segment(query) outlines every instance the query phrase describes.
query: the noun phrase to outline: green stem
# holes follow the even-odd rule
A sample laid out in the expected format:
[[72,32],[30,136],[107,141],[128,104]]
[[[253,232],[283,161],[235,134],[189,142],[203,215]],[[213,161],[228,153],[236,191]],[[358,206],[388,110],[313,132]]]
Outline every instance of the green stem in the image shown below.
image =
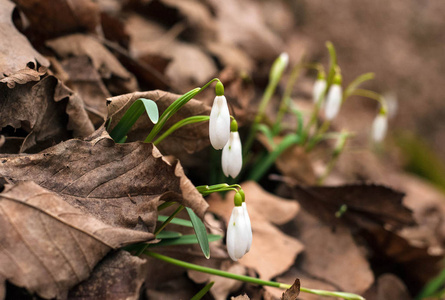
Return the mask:
[[321,127],[317,129],[317,130],[313,137],[309,142],[306,148],[307,153],[308,152],[312,150],[313,148],[322,138],[321,138],[324,134],[329,128],[330,124],[330,121],[326,120],[327,121],[324,121]]
[[164,221],[160,227],[156,230],[154,234],[155,236],[161,232],[171,221],[176,215],[184,209],[184,206],[182,205],[180,205],[169,217],[166,221]]
[[255,167],[251,171],[249,177],[250,180],[259,181],[280,155],[287,149],[291,146],[300,142],[300,137],[296,135],[288,135],[284,137],[284,138],[278,146],[261,161],[255,164]]
[[[248,276],[235,274],[228,272],[212,268],[202,266],[186,262],[166,256],[156,253],[149,251],[144,251],[144,255],[145,254],[152,257],[166,262],[172,264],[188,269],[219,276],[223,277],[265,286],[269,286],[284,289],[289,289],[292,285],[283,283],[263,280],[256,278]],[[324,296],[335,297],[340,297],[349,300],[364,300],[364,298],[356,294],[321,290],[311,289],[300,287],[300,291],[313,294]]]
[[195,123],[208,121],[211,118],[208,116],[198,115],[200,116],[193,116],[183,119],[172,126],[153,142],[154,145],[158,145],[162,140],[169,136],[169,135],[183,126]]

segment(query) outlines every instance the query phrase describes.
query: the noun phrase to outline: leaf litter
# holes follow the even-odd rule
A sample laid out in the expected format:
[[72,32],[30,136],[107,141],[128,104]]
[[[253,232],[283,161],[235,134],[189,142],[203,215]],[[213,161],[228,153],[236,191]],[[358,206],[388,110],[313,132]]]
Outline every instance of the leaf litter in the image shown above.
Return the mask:
[[[0,267],[0,282],[17,285],[46,298],[58,296],[79,299],[139,299],[141,293],[149,299],[189,297],[206,281],[215,280],[212,299],[222,299],[248,291],[252,299],[282,299],[282,292],[272,288],[252,290],[251,285],[172,268],[170,273],[165,266],[153,268],[158,262],[134,257],[122,250],[113,252],[125,244],[153,240],[158,205],[164,201],[176,201],[193,208],[200,217],[209,220],[208,205],[185,174],[196,180],[193,167],[183,170],[180,164],[200,157],[209,144],[207,124],[196,124],[177,131],[157,147],[135,141],[144,139],[153,125],[142,117],[128,133],[128,144],[115,144],[104,130],[103,124],[108,118],[111,129],[131,104],[140,97],[153,99],[162,111],[180,95],[169,92],[186,91],[219,74],[226,86],[234,114],[242,125],[249,125],[258,94],[266,77],[263,65],[269,64],[284,47],[297,47],[291,43],[302,42],[299,48],[312,47],[303,37],[288,36],[290,25],[282,26],[262,13],[269,6],[252,1],[218,3],[214,1],[188,1],[180,4],[173,1],[131,1],[117,5],[110,1],[14,1],[0,1],[0,70],[0,128],[0,158],[2,229],[11,225],[4,216],[14,215],[19,220],[17,229],[32,232],[14,240],[9,237],[15,230],[2,231],[2,255],[16,255],[18,263],[35,271],[25,277],[8,257]],[[299,277],[304,287],[345,290],[364,294],[368,299],[407,299],[433,276],[443,253],[443,195],[421,181],[402,174],[395,164],[383,166],[379,159],[368,157],[351,160],[334,177],[344,185],[335,187],[316,187],[291,184],[277,189],[274,196],[252,182],[243,183],[253,224],[254,240],[252,251],[237,263],[227,262],[223,241],[211,245],[216,261],[201,260],[197,246],[183,247],[183,258],[201,264],[292,284]],[[283,154],[276,163],[277,170],[299,182],[313,185],[315,168],[311,157],[295,147]],[[208,199],[210,211],[222,219],[205,222],[211,231],[214,226],[223,233],[231,209],[229,192],[226,199],[213,195]],[[171,122],[196,114],[209,115],[210,92],[205,92],[185,106]],[[406,196],[390,188],[373,184],[345,184],[362,178],[375,182],[381,182],[406,192]],[[106,229],[99,238],[83,228],[92,224]],[[41,265],[24,251],[29,243],[33,244]],[[90,257],[87,264],[80,259],[79,245],[84,246]],[[295,11],[281,8],[277,13],[285,20]],[[63,249],[46,245],[55,239],[62,239]],[[8,296],[8,288],[0,283],[0,300]],[[147,86],[169,90],[133,92]],[[343,205],[347,208],[338,219],[335,215]],[[155,273],[163,280],[149,282]],[[314,295],[304,295],[304,299],[322,299]],[[12,13],[16,5],[21,19]],[[89,242],[69,247],[79,240]],[[48,235],[49,227],[59,234]],[[79,238],[69,240],[67,232]]]

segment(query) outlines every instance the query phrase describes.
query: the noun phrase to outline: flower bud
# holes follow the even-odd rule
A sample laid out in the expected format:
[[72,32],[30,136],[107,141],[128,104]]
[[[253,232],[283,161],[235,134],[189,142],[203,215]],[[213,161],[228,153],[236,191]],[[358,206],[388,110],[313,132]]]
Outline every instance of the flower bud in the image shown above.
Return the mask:
[[272,82],[278,82],[287,66],[289,61],[289,57],[287,53],[284,52],[280,54],[280,55],[274,62],[271,68],[269,75],[269,80]]
[[314,84],[313,89],[313,102],[318,104],[322,97],[325,92],[327,85],[327,83],[324,74],[321,72],[320,72],[318,77]]
[[340,109],[342,103],[343,93],[342,89],[341,84],[342,79],[340,74],[338,73],[337,73],[334,78],[333,83],[330,87],[327,95],[325,107],[325,115],[326,119],[330,121],[334,119],[337,115]]
[[241,170],[242,166],[242,147],[238,131],[234,132],[230,132],[230,136],[229,140],[223,149],[221,163],[222,161],[222,170],[226,177],[230,176],[233,178],[237,177]]
[[229,139],[230,133],[230,115],[225,96],[216,96],[214,100],[210,115],[209,126],[209,135],[210,141],[213,147],[218,150],[223,148],[227,143]]
[[386,114],[379,113],[374,120],[374,121],[372,125],[372,139],[377,143],[382,142],[386,134],[388,125],[388,119]]

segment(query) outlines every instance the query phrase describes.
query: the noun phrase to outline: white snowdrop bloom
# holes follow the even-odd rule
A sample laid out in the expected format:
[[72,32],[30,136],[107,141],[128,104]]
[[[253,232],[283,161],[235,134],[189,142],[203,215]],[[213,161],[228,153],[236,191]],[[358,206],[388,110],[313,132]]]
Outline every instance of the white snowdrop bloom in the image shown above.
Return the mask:
[[221,163],[222,161],[222,169],[226,177],[232,176],[230,177],[235,178],[240,173],[242,166],[242,147],[238,131],[231,131],[229,140],[223,149]]
[[334,119],[337,115],[340,109],[342,102],[342,89],[341,85],[337,84],[333,84],[330,88],[328,93],[327,96],[325,106],[325,115],[326,119],[330,121]]
[[213,147],[218,150],[223,148],[229,140],[230,132],[230,115],[227,103],[225,96],[216,96],[214,100],[210,115],[209,126],[209,135],[210,141]]
[[247,224],[248,238],[248,242],[247,246],[246,253],[250,251],[251,246],[252,242],[252,234],[251,223],[249,215],[247,209],[246,203],[244,201],[242,204],[242,207],[244,211],[245,219]]
[[326,80],[322,78],[318,78],[315,82],[313,88],[313,101],[314,103],[318,103],[320,100],[320,99],[326,88],[327,84]]
[[381,114],[379,113],[374,120],[372,126],[372,139],[377,143],[382,142],[385,137],[387,131],[388,123],[388,119],[386,115],[385,114]]
[[228,224],[227,233],[226,237],[227,237],[226,243],[229,256],[232,260],[236,261],[245,255],[250,247],[251,243],[251,230],[249,236],[250,224],[250,219],[249,224],[245,215],[244,208],[241,206],[235,206],[232,211],[232,213]]

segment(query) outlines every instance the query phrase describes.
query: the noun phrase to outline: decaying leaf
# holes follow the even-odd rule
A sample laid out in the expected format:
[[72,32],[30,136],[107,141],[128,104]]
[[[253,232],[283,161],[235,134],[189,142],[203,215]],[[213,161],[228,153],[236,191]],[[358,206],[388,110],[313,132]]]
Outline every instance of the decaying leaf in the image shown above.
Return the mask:
[[[298,254],[303,251],[303,245],[296,239],[281,232],[274,224],[283,224],[293,219],[297,213],[299,209],[297,204],[265,192],[259,185],[253,182],[247,182],[241,184],[246,196],[246,201],[252,226],[253,237],[251,249],[243,258],[239,260],[240,263],[257,271],[262,279],[269,280],[287,270],[294,262]],[[228,222],[233,206],[233,193],[227,193],[225,201],[213,194],[209,199],[210,206],[209,210],[224,217]]]
[[339,219],[335,215],[342,207],[346,209],[340,218],[365,227],[369,224],[390,225],[394,228],[400,228],[404,226],[410,226],[415,224],[411,210],[404,206],[402,202],[404,194],[387,187],[379,185],[367,184],[357,184],[334,187],[307,187],[297,186],[292,189],[293,197],[304,207],[311,213],[317,216],[323,221],[331,225],[337,224]]
[[12,21],[12,13],[15,7],[15,4],[8,0],[0,0],[0,40],[2,41],[0,44],[0,79],[1,79],[26,68],[27,66],[31,68],[37,68],[38,64],[48,67],[49,63],[45,58],[34,49],[30,43],[15,27]]
[[396,276],[392,274],[386,273],[378,277],[376,281],[373,285],[363,296],[368,300],[408,300],[412,299],[404,283]]
[[21,147],[21,152],[27,151],[31,148],[37,145],[39,149],[46,148],[57,142],[68,139],[73,135],[76,137],[84,137],[92,133],[94,129],[83,107],[83,103],[74,93],[61,83],[58,79],[53,76],[48,76],[38,82],[29,82],[25,84],[16,85],[13,89],[8,88],[5,84],[0,84],[0,104],[2,108],[0,112],[0,127],[11,126],[15,128],[21,128],[29,133]]
[[97,264],[90,277],[78,285],[71,289],[68,295],[68,299],[73,300],[118,300],[122,299],[131,300],[135,300],[139,299],[141,287],[145,279],[147,269],[142,267],[146,261],[125,251],[121,250],[110,254]]
[[[284,232],[298,238],[303,244],[307,250],[298,259],[296,263],[299,270],[305,274],[332,284],[342,291],[358,293],[362,293],[370,287],[374,279],[372,271],[368,262],[365,256],[356,244],[348,228],[344,226],[339,226],[333,231],[331,226],[322,223],[316,218],[303,209],[301,209],[297,218],[285,228]],[[302,282],[305,287],[304,281],[301,277]]]
[[0,158],[0,175],[10,182],[17,182],[25,180],[31,180],[55,193],[59,194],[65,201],[87,213],[91,214],[108,224],[122,227],[136,228],[141,219],[150,230],[154,230],[157,217],[157,207],[160,201],[165,200],[176,201],[192,209],[202,218],[207,207],[207,203],[184,174],[182,167],[179,163],[171,165],[165,161],[157,149],[151,144],[139,142],[120,144],[115,144],[103,128],[88,140],[68,140],[37,154],[27,155],[11,155]]
[[282,295],[281,300],[296,300],[298,296],[300,293],[300,280],[297,278],[290,288],[285,291]]
[[137,83],[133,75],[127,71],[110,51],[102,45],[100,41],[91,36],[80,34],[74,34],[47,41],[46,44],[57,53],[57,55],[63,58],[67,58],[73,56],[88,56],[91,60],[94,67],[99,73],[103,79],[112,80],[113,85],[108,86],[109,90],[118,94],[127,92],[137,90]]
[[43,188],[32,182],[22,182],[15,185],[7,185],[5,189],[0,195],[0,222],[1,226],[0,237],[2,247],[0,253],[0,270],[1,276],[13,284],[25,288],[32,293],[36,293],[44,298],[60,297],[67,294],[67,290],[88,277],[96,264],[108,251],[130,244],[150,240],[155,237],[149,233],[113,227],[105,224],[90,215],[84,213],[70,205],[57,195]]
[[35,70],[27,67],[9,75],[9,76],[4,78],[0,80],[0,82],[5,83],[6,83],[9,88],[14,88],[16,84],[24,84],[31,81],[39,81],[41,76],[45,75],[47,71],[48,70],[44,67],[40,67],[39,70]]
[[18,6],[24,13],[28,19],[32,30],[46,37],[52,37],[74,32],[78,30],[80,31],[87,30],[91,32],[99,32],[100,26],[100,13],[97,4],[90,0],[48,0],[44,1],[34,0],[15,0]]
[[[185,153],[193,153],[202,149],[210,144],[208,133],[208,122],[202,122],[188,125],[176,131],[158,145],[162,153],[168,155],[174,155],[180,159]],[[130,106],[139,98],[145,98],[155,101],[158,106],[161,115],[168,106],[181,96],[160,90],[146,92],[138,92],[117,96],[109,99],[108,114],[108,118],[112,119],[109,127],[111,131]],[[210,115],[210,107],[197,100],[192,99],[185,105],[173,116],[172,116],[158,136],[177,122],[187,117],[198,115]],[[134,125],[128,134],[128,141],[144,140],[148,135],[153,124],[145,114]]]

